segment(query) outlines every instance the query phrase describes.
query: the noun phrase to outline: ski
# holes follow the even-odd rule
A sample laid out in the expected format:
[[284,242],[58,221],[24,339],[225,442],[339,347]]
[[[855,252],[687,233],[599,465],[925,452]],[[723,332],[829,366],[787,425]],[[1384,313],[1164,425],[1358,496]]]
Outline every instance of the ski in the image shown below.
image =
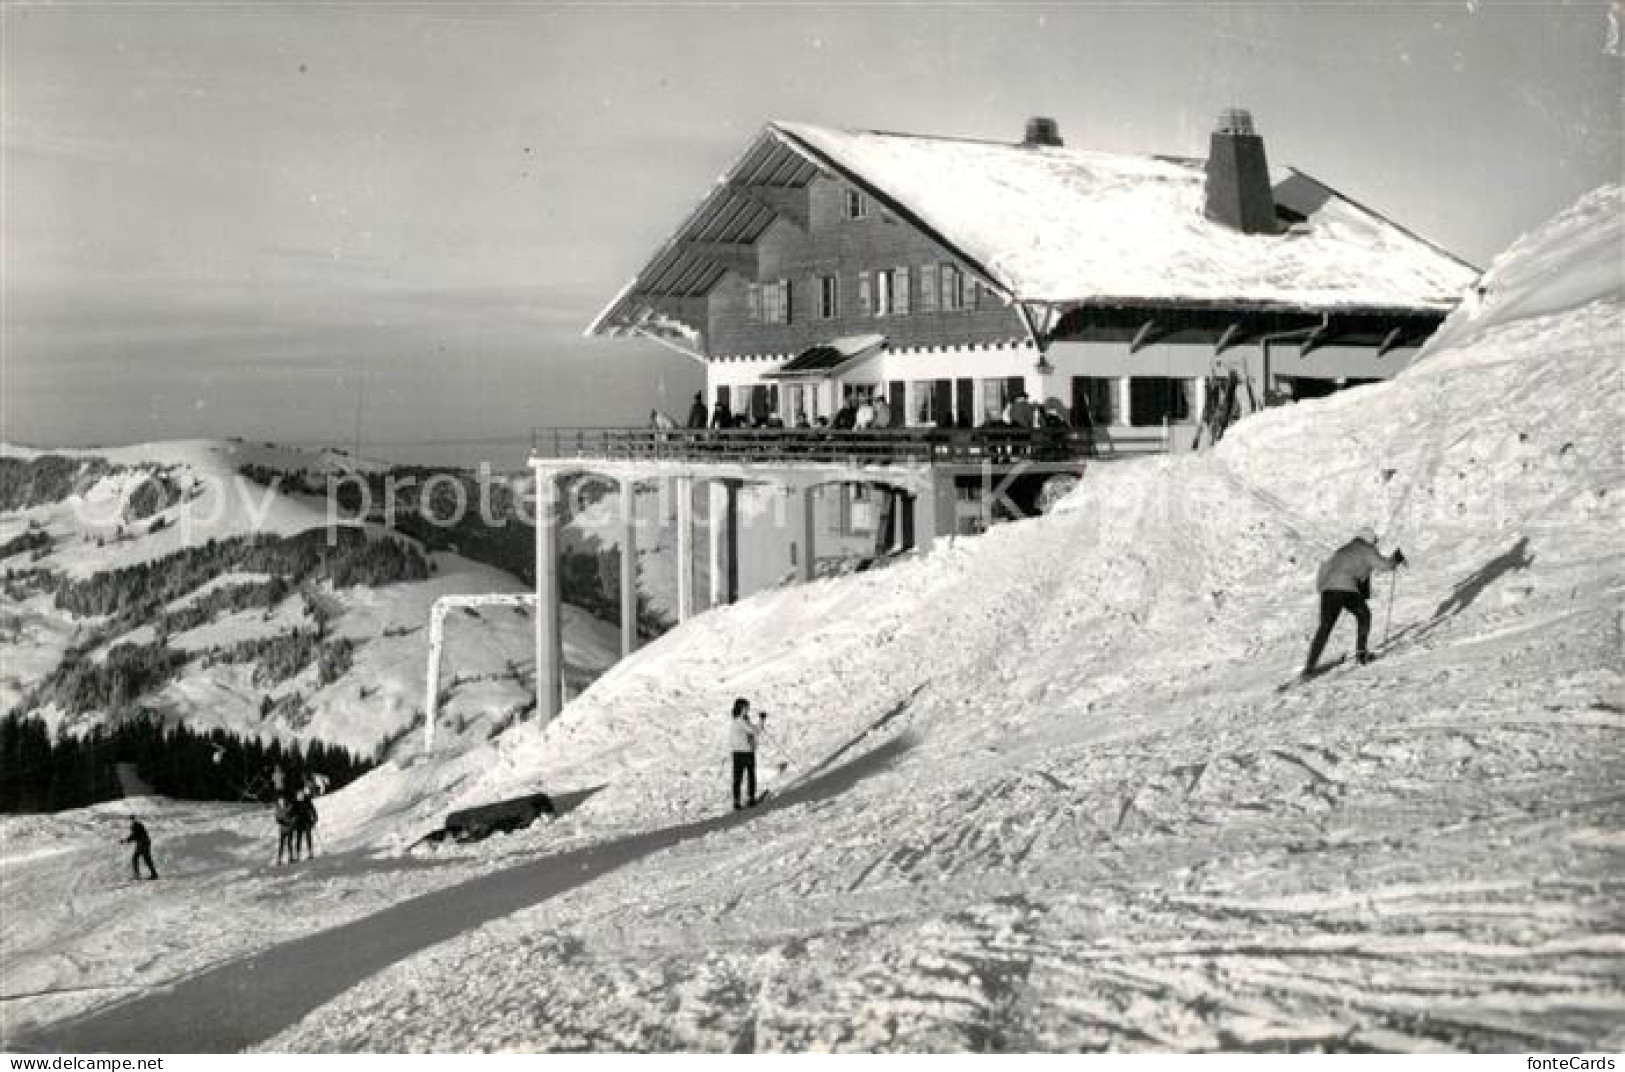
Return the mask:
[[1295,687],[1307,684],[1323,677],[1334,670],[1341,668],[1349,661],[1345,654],[1323,664],[1311,673],[1300,673],[1279,684],[1276,689],[1277,694],[1289,691]]

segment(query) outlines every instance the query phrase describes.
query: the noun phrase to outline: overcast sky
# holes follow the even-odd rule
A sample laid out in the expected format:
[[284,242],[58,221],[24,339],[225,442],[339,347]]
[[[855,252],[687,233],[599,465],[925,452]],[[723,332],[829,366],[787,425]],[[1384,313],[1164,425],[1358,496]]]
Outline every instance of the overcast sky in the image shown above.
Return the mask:
[[[640,423],[655,403],[678,411],[701,381],[698,365],[642,342],[581,339],[580,332],[770,119],[1016,140],[1029,114],[1056,116],[1070,146],[1204,156],[1212,117],[1230,103],[1251,107],[1273,162],[1298,166],[1478,264],[1590,188],[1620,178],[1622,161],[1620,6],[1606,3],[1452,3],[915,6],[810,4],[642,5],[6,4],[3,17],[3,438],[49,446],[205,436],[350,443],[358,418],[369,454],[470,462],[479,448],[439,441],[523,437],[534,424]],[[524,457],[512,441],[490,451],[504,465]]]

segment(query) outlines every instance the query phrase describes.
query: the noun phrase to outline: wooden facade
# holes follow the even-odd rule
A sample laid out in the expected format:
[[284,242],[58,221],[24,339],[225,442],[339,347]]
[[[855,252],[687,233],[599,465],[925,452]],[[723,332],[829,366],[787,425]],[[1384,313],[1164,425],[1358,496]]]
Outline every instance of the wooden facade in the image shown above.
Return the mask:
[[[711,292],[705,321],[704,350],[716,357],[795,354],[836,337],[883,334],[893,349],[1018,342],[1026,336],[1019,317],[999,296],[976,281],[973,269],[934,239],[896,217],[841,180],[820,176],[807,187],[809,209],[806,223],[780,218],[755,241],[755,259],[746,271],[727,273]],[[762,288],[786,285],[789,293],[787,317],[768,320],[761,303]],[[891,272],[889,308],[881,310],[881,274]],[[834,316],[828,316],[826,280],[834,282]],[[847,208],[855,196],[862,215],[851,216]]]
[[[894,426],[976,427],[998,419],[1016,393],[1073,426],[1096,425],[1132,452],[1173,448],[1202,417],[1216,380],[1238,377],[1245,390],[1230,415],[1396,374],[1442,321],[1451,303],[1434,291],[1386,292],[1387,301],[1374,304],[1311,282],[1317,302],[1175,296],[1149,300],[1103,293],[1027,298],[1000,263],[979,264],[905,198],[894,196],[859,162],[831,150],[828,134],[889,139],[895,144],[966,144],[1017,169],[1063,149],[1056,126],[1045,120],[1046,139],[1004,146],[771,124],[632,283],[589,328],[590,333],[652,336],[707,363],[707,399],[758,420],[829,417],[852,394],[886,398]],[[1206,163],[1207,216],[1259,243],[1298,243],[1322,206],[1333,200],[1378,222],[1387,246],[1342,251],[1352,269],[1376,263],[1397,236],[1426,243],[1298,171],[1273,187],[1261,143],[1244,112],[1214,134],[1214,156]],[[808,351],[872,337],[884,340],[877,349],[820,377],[787,373],[784,366]],[[1238,228],[1212,203],[1215,189],[1244,197],[1253,217],[1271,205],[1274,216]],[[1230,167],[1225,153],[1236,138],[1245,139],[1252,170]],[[1043,231],[1011,238],[1010,256],[1020,257],[1024,242],[1055,252]],[[1430,255],[1458,270],[1472,268],[1432,246]],[[1197,176],[1199,162],[1157,158]],[[967,202],[957,207],[961,224],[979,209]],[[1008,194],[1002,173],[991,186],[1002,197]],[[1002,234],[991,245],[1005,258]]]

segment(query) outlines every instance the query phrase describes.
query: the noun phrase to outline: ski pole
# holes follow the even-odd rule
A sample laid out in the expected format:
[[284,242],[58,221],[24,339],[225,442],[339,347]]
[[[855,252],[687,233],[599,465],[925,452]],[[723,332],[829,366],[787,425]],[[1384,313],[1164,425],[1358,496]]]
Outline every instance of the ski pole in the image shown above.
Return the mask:
[[1393,570],[1393,575],[1390,585],[1390,591],[1385,618],[1383,648],[1387,647],[1389,642],[1393,605],[1399,578],[1399,569]]

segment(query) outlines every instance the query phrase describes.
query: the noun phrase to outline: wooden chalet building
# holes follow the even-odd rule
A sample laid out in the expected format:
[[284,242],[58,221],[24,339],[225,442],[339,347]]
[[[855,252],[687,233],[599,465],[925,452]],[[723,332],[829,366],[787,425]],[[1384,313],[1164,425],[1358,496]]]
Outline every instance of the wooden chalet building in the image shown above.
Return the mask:
[[[668,427],[542,430],[531,457],[538,495],[536,629],[539,712],[555,713],[562,697],[556,507],[562,475],[588,471],[619,485],[622,650],[636,646],[639,489],[662,488],[658,524],[674,526],[678,620],[698,609],[697,565],[704,560],[711,606],[793,577],[809,580],[833,562],[930,549],[934,541],[988,524],[1009,488],[1038,505],[1066,488],[1092,458],[1186,448],[1253,408],[1394,375],[1477,279],[1478,270],[1302,172],[1272,167],[1245,111],[1222,116],[1206,160],[1086,152],[1065,147],[1052,120],[1032,120],[1016,144],[771,123],[588,329],[590,335],[647,337],[705,363],[708,396],[772,430],[712,432]],[[775,430],[832,416],[845,400],[880,396],[890,403],[885,430]],[[1021,394],[1042,409],[1031,428],[989,428]]]
[[753,418],[827,418],[851,396],[885,396],[895,426],[979,427],[1021,393],[1074,427],[1090,427],[1102,454],[1182,449],[1197,441],[1197,422],[1225,423],[1255,408],[1391,376],[1405,365],[1477,277],[1479,270],[1301,171],[1270,166],[1248,113],[1234,109],[1220,117],[1207,160],[1092,152],[1065,147],[1053,120],[1030,120],[1020,142],[1004,143],[771,123],[587,331],[592,335],[648,337],[705,362],[709,398]]

